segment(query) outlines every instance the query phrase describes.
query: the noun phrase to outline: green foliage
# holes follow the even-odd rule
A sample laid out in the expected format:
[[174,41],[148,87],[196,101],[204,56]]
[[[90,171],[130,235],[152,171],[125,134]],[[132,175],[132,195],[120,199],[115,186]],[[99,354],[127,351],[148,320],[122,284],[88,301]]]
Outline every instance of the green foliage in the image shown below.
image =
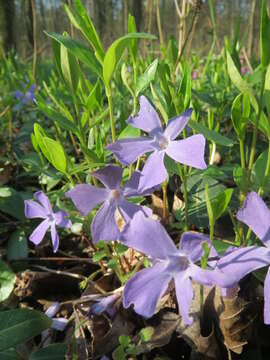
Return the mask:
[[39,334],[43,331],[50,327],[52,322],[46,315],[35,310],[23,309],[15,309],[17,310],[0,311],[0,351],[7,350],[30,339]]
[[0,300],[1,302],[6,300],[10,295],[12,292],[14,287],[15,275],[11,269],[2,261],[0,261]]

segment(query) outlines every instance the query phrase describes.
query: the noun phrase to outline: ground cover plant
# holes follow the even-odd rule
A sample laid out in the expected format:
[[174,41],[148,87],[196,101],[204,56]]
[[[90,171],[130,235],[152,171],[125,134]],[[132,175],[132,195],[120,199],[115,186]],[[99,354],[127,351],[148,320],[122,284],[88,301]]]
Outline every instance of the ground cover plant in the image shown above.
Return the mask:
[[[270,351],[268,341],[270,318],[270,212],[269,207],[270,173],[270,21],[265,0],[261,3],[260,44],[260,60],[252,66],[248,61],[248,71],[241,56],[237,30],[234,39],[226,38],[224,47],[217,56],[211,49],[205,60],[197,57],[185,58],[173,38],[166,44],[152,34],[137,31],[134,16],[128,16],[128,33],[117,39],[105,50],[98,33],[80,0],[75,0],[64,8],[71,24],[84,38],[84,42],[65,34],[46,32],[51,41],[55,65],[45,64],[39,78],[11,52],[1,60],[0,82],[4,84],[1,90],[1,144],[0,203],[2,255],[0,285],[0,359],[7,359],[218,359],[268,359]],[[151,50],[144,55],[142,49],[160,40],[160,57]],[[215,24],[212,2],[208,1],[214,30]]]

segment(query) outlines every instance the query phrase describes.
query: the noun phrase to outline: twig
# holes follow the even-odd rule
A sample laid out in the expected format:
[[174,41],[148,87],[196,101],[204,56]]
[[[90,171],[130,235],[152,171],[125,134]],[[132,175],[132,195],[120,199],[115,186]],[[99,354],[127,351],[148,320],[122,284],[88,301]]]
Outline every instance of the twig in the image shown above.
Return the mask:
[[50,273],[54,273],[54,274],[67,276],[72,277],[77,279],[86,280],[87,280],[87,277],[79,274],[72,273],[65,271],[51,269],[44,266],[37,265],[33,265],[33,267]]
[[34,44],[33,53],[33,75],[34,81],[36,84],[36,73],[37,55],[37,26],[36,17],[35,4],[35,0],[31,0],[32,9],[33,25],[33,46]]

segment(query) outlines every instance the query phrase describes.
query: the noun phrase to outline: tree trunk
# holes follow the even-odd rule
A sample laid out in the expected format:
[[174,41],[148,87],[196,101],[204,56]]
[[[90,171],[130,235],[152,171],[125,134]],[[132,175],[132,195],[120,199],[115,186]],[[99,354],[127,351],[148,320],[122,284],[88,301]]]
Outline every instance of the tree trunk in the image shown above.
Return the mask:
[[25,7],[26,7],[25,11],[26,17],[26,28],[28,41],[32,48],[34,47],[33,27],[33,16],[32,9],[31,0],[26,0],[25,3]]
[[0,48],[2,47],[6,52],[12,48],[15,48],[14,34],[13,29],[13,23],[15,11],[14,0],[0,0]]
[[133,0],[132,3],[132,14],[135,18],[135,20],[138,33],[139,32],[141,28],[142,18],[142,0]]

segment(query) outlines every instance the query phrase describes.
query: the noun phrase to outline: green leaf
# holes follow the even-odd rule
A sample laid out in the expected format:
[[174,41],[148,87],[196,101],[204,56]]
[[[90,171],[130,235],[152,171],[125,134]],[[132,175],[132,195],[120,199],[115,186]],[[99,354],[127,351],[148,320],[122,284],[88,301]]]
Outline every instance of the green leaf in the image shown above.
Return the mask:
[[[0,259],[0,302],[4,301],[9,297],[12,292],[14,287],[15,275],[11,269],[2,261]],[[1,342],[1,338],[0,340]]]
[[61,144],[60,144],[56,141],[48,137],[43,137],[43,143],[46,148],[46,154],[50,154],[47,157],[44,152],[44,154],[47,158],[50,163],[58,170],[61,172],[65,173],[67,164],[66,163],[66,158],[64,150]]
[[[90,69],[100,77],[102,78],[102,68],[100,64],[96,58],[94,53],[90,48],[68,36],[63,36],[63,35],[52,32],[46,32],[45,30],[45,34],[46,34],[60,44],[66,47],[70,52],[70,53],[76,57]],[[56,64],[59,62],[60,68],[61,70],[61,63],[57,59]],[[60,47],[59,49],[59,60],[60,58]],[[55,58],[57,55],[56,53]]]
[[[138,49],[138,41],[139,40],[135,39],[130,42],[129,49],[132,59],[132,60],[135,64],[137,55]],[[135,19],[130,13],[128,16],[128,33],[136,33],[137,31]]]
[[61,70],[65,81],[74,92],[76,92],[78,85],[80,77],[80,69],[78,63],[76,59],[67,48],[67,47],[62,44],[60,46],[60,52]]
[[64,360],[67,350],[67,344],[61,343],[57,343],[55,344],[51,344],[43,348],[38,350],[31,354],[29,360]]
[[260,187],[264,187],[264,190],[270,191],[270,174],[265,180],[265,172],[267,164],[268,154],[268,150],[266,150],[260,154],[256,160],[253,166],[252,173],[252,180],[254,183],[256,188],[256,192],[259,188]]
[[133,39],[147,39],[152,40],[157,38],[152,35],[144,33],[130,33],[114,41],[107,51],[104,58],[103,67],[103,75],[105,87],[109,87],[110,82],[116,68],[119,63],[124,51],[128,46]]
[[223,192],[222,192],[215,197],[211,202],[211,206],[213,211],[214,220],[216,221],[226,210],[228,206],[231,199],[233,193],[233,189],[227,189]]
[[34,132],[35,138],[40,149],[44,156],[50,161],[49,158],[50,158],[50,154],[43,140],[43,138],[47,136],[47,135],[42,127],[37,123],[35,123],[34,126]]
[[22,359],[15,350],[15,349],[12,348],[7,350],[2,352],[0,352],[0,359],[3,360],[22,360]]
[[3,351],[22,343],[34,337],[51,326],[52,320],[42,313],[35,310],[25,309],[15,309],[17,310],[0,311],[0,351]]
[[91,20],[86,11],[80,0],[73,0],[73,4],[76,11],[74,11],[65,4],[65,10],[70,20],[75,27],[83,33],[83,34],[90,43],[95,50],[95,54],[100,63],[102,63],[104,58],[104,51],[100,39],[92,21]]
[[124,61],[121,68],[121,77],[123,82],[127,89],[130,93],[133,97],[134,96],[133,85],[133,80],[132,75],[128,68],[128,67]]
[[147,68],[143,74],[138,78],[136,86],[136,96],[137,96],[149,86],[150,82],[154,81],[157,69],[158,63],[158,59],[155,59]]
[[260,42],[261,58],[261,62],[262,68],[266,68],[268,65],[270,61],[270,20],[268,16],[267,9],[267,5],[266,0],[262,0],[261,14],[260,35]]
[[224,146],[229,147],[233,146],[235,143],[233,140],[222,135],[215,131],[209,129],[203,125],[198,123],[198,122],[191,120],[189,120],[188,125],[198,133],[199,133],[203,134],[206,138],[207,139],[216,143],[217,144]]
[[130,125],[127,125],[122,131],[118,137],[118,140],[126,138],[135,138],[140,136],[140,131],[139,129],[134,127]]
[[150,326],[143,328],[140,332],[140,336],[142,341],[146,342],[150,341],[154,333],[154,328]]
[[8,241],[7,252],[7,259],[10,260],[14,260],[23,259],[27,257],[28,255],[28,243],[23,230],[17,229],[18,230],[14,231]]
[[240,191],[244,192],[242,193],[247,193],[249,189],[251,184],[250,183],[248,174],[248,170],[243,168],[239,166],[236,166],[233,171],[233,178],[236,184]]
[[235,99],[233,103],[232,108],[231,115],[232,121],[235,131],[240,139],[244,139],[245,133],[245,129],[249,118],[250,112],[250,107],[249,96],[246,92],[245,94],[239,94]]
[[[258,126],[261,131],[270,139],[270,123],[267,118],[263,110],[262,112],[261,110],[261,114]],[[256,114],[252,114],[250,117],[251,122],[254,124],[255,124],[256,120]]]
[[256,113],[258,112],[258,104],[250,86],[247,84],[245,80],[243,80],[237,68],[234,63],[230,54],[228,50],[227,53],[227,66],[229,75],[231,80],[238,90],[242,92],[243,93],[248,93],[248,94],[250,98],[250,102],[252,105]]
[[0,189],[0,210],[20,220],[24,220],[25,219],[24,212],[24,200],[20,193],[13,189],[9,187],[3,187],[1,188]]
[[180,96],[182,105],[181,103],[181,106],[183,111],[187,109],[189,107],[191,96],[191,70],[189,65],[187,64],[185,64],[184,70],[184,74],[182,79],[178,93]]

